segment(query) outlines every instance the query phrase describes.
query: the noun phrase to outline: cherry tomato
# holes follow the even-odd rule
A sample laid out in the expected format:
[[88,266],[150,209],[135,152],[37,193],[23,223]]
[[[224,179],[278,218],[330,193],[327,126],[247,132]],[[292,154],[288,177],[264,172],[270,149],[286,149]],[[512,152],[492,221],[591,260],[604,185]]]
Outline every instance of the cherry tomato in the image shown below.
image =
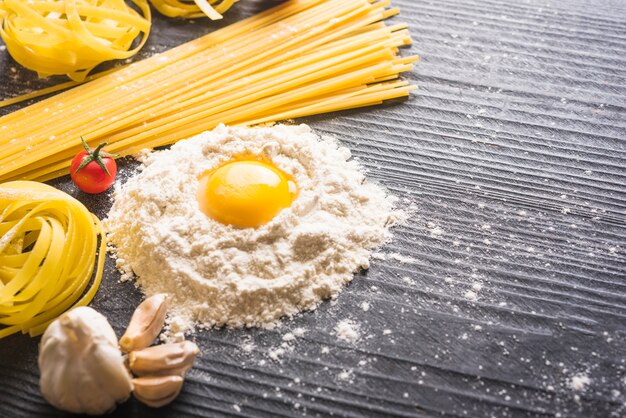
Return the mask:
[[117,155],[108,154],[102,150],[106,143],[100,144],[97,148],[93,149],[89,147],[82,137],[81,138],[85,150],[76,155],[71,162],[70,171],[71,178],[76,185],[81,191],[92,194],[100,193],[108,189],[114,183],[117,172],[117,166],[114,157]]

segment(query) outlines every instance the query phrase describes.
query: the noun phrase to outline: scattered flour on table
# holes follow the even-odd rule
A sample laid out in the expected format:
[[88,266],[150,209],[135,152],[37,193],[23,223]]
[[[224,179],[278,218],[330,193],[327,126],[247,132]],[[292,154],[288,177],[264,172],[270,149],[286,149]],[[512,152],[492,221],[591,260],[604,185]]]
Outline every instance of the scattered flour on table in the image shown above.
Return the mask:
[[243,352],[248,353],[248,354],[253,352],[254,351],[256,347],[255,344],[250,341],[246,341],[242,347]]
[[283,348],[276,348],[271,350],[270,350],[268,354],[270,358],[271,359],[275,361],[279,361],[281,357],[285,354],[286,350]]
[[302,337],[306,334],[307,330],[305,328],[300,327],[293,329],[293,331],[292,332],[295,337]]
[[392,259],[401,263],[415,263],[417,260],[414,258],[409,256],[405,256],[401,254],[395,253],[390,253],[388,257]]
[[359,340],[360,336],[360,329],[359,325],[352,321],[348,319],[344,319],[338,323],[335,327],[335,331],[337,338],[346,342],[350,343],[354,343]]
[[352,370],[342,370],[337,376],[338,379],[342,381],[349,381],[352,383],[354,379],[354,371]]
[[[147,295],[164,292],[171,296],[170,315],[166,338],[177,338],[195,327],[230,326],[264,326],[301,311],[314,309],[323,299],[334,298],[359,269],[368,268],[371,253],[391,238],[389,227],[405,218],[404,212],[396,208],[397,200],[375,184],[368,183],[359,164],[351,158],[350,151],[331,138],[320,138],[306,126],[278,126],[268,128],[230,128],[221,126],[214,130],[177,143],[171,149],[142,154],[143,165],[139,174],[115,190],[113,206],[105,222],[109,241],[112,245],[117,264],[125,279],[136,276],[136,282]],[[293,177],[299,186],[300,194],[291,207],[284,210],[272,221],[258,228],[238,229],[212,220],[199,210],[196,194],[200,175],[241,154],[259,155],[271,160],[277,167]],[[340,335],[350,340],[358,339],[358,332],[342,329]]]
[[579,392],[585,391],[588,386],[591,382],[591,379],[584,373],[580,373],[571,377],[571,378],[568,382],[568,386],[573,390]]
[[478,300],[478,295],[475,291],[471,290],[468,290],[464,295],[464,297],[468,300],[473,302]]
[[430,235],[431,238],[438,238],[442,237],[445,233],[445,231],[439,226],[432,222],[429,222],[427,225]]

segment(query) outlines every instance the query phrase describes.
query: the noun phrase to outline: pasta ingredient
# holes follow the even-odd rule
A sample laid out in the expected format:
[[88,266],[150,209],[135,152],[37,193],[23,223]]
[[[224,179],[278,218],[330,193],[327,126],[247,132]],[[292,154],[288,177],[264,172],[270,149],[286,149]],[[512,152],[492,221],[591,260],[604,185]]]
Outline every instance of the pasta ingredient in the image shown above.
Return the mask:
[[92,146],[107,141],[109,152],[127,156],[143,149],[171,144],[223,124],[246,126],[310,115],[379,104],[386,100],[408,96],[413,87],[398,78],[400,74],[411,69],[416,57],[399,57],[399,48],[411,42],[406,26],[401,24],[388,26],[383,21],[397,13],[398,9],[386,8],[388,1],[351,0],[291,0],[269,10],[147,59],[113,72],[0,118],[0,181],[23,179],[47,180],[67,173],[70,159],[80,150],[74,140],[82,134]]
[[81,136],[81,140],[85,149],[75,156],[70,166],[70,175],[72,180],[81,191],[92,194],[100,193],[111,187],[115,180],[117,172],[117,165],[114,159],[115,155],[109,154],[103,151],[104,143],[100,144],[97,148],[93,149],[89,147]]
[[[324,299],[336,297],[359,269],[369,267],[369,255],[391,237],[389,227],[405,215],[394,207],[395,199],[378,186],[367,182],[359,164],[350,158],[350,152],[331,138],[321,139],[306,126],[276,126],[269,128],[222,127],[176,144],[170,149],[146,154],[142,171],[114,191],[115,202],[104,223],[124,278],[136,277],[137,283],[147,295],[168,293],[170,301],[165,339],[175,341],[196,325],[203,327],[222,326],[241,327],[273,324],[282,317],[313,309]],[[268,222],[255,228],[237,228],[212,219],[201,211],[196,196],[200,176],[241,155],[255,156],[265,161],[270,161],[298,185],[299,193],[293,203]]]
[[167,310],[167,294],[155,294],[141,303],[135,311],[125,333],[121,338],[119,344],[122,351],[129,352],[147,347],[153,343],[163,327]]
[[85,413],[93,415],[105,414],[115,409],[116,405],[128,399],[133,388],[130,376],[124,365],[124,360],[118,348],[115,333],[104,316],[89,307],[79,307],[66,313],[51,323],[42,337],[38,361],[41,376],[40,385],[44,398],[56,408],[74,413]]
[[81,84],[81,83],[95,79],[113,71],[115,71],[119,68],[114,68],[112,69],[92,74],[86,77],[81,81],[70,81],[58,84],[45,88],[33,91],[16,97],[0,100],[0,108],[19,103],[47,95],[59,92]]
[[179,17],[191,19],[206,16],[213,20],[217,20],[222,19],[222,14],[226,12],[237,0],[150,0],[153,6],[162,14],[169,17]]
[[184,376],[187,371],[191,368],[199,351],[198,347],[195,343],[188,341],[184,341],[179,343],[166,344],[150,347],[137,351],[131,352],[128,357],[128,363],[130,368],[134,374],[139,376],[150,375],[156,376],[163,375],[177,375]]
[[176,375],[170,376],[161,376],[141,377],[133,379],[134,395],[139,401],[151,407],[156,408],[164,406],[172,402],[178,395],[182,389],[183,381],[183,377]]
[[[147,0],[133,0],[134,4],[140,9],[143,16],[136,11],[122,0],[41,0],[37,1],[3,0],[0,4],[0,12],[4,13],[0,33],[11,56],[23,66],[38,73],[40,77],[65,74],[74,81],[83,81],[93,68],[104,61],[129,58],[138,52],[147,40],[151,25],[150,9]],[[132,48],[133,43],[141,35],[141,40],[136,47]]]
[[105,258],[106,242],[101,223],[83,204],[65,193],[45,184],[27,181],[18,181],[0,184],[0,326],[0,338],[20,331],[34,336],[43,333],[50,322],[73,306],[86,305],[92,300],[101,282]]
[[[160,407],[174,400],[182,388],[184,375],[192,367],[199,350],[195,343],[184,341],[179,343],[151,347],[131,352],[126,363],[118,345],[115,333],[104,316],[89,307],[80,307],[67,312],[50,324],[41,341],[39,357],[41,376],[40,386],[46,400],[59,409],[76,413],[103,414],[112,411],[118,403],[125,401],[133,390],[137,399],[153,407]],[[158,295],[142,303],[136,310],[131,321],[149,312],[155,313],[153,324],[160,324],[156,332],[160,332],[163,324],[159,310],[165,307],[163,295]],[[129,369],[141,377],[133,380]]]
[[257,227],[270,221],[284,209],[290,206],[297,195],[297,187],[291,178],[273,165],[270,161],[254,160],[236,160],[227,163],[202,175],[199,180],[198,197],[200,210],[212,218],[225,224],[243,228],[248,227]]

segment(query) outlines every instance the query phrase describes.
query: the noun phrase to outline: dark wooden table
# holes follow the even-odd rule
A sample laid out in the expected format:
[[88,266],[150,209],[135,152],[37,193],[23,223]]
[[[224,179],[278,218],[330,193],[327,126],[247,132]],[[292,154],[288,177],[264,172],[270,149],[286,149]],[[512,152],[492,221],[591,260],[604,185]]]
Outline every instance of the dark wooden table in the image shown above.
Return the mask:
[[[407,226],[396,228],[396,239],[382,250],[386,259],[375,259],[369,272],[359,274],[338,298],[273,330],[210,330],[192,335],[203,351],[178,400],[164,409],[151,410],[132,400],[119,408],[114,417],[244,416],[253,417],[312,416],[626,417],[626,3],[619,1],[395,0],[404,13],[394,20],[408,22],[416,43],[411,50],[423,58],[409,78],[421,87],[410,101],[303,120],[322,133],[338,136],[368,169],[369,176],[418,207]],[[37,340],[15,335],[0,342],[0,417],[63,415],[45,404],[38,390]],[[156,17],[155,29],[142,56],[161,51],[267,7],[272,1],[241,0],[222,23],[174,21]],[[120,334],[141,297],[131,283],[118,284],[119,276],[108,259],[103,285],[92,305],[106,315]],[[41,81],[21,69],[3,52],[0,56],[2,96],[11,96],[51,82]],[[110,206],[110,194],[88,199],[65,178],[52,183],[81,199],[102,218]],[[355,345],[342,342],[333,334],[336,323],[349,317],[360,325],[363,337]],[[282,336],[298,327],[306,329],[275,362],[270,353],[283,344]],[[134,163],[124,162],[122,178]]]

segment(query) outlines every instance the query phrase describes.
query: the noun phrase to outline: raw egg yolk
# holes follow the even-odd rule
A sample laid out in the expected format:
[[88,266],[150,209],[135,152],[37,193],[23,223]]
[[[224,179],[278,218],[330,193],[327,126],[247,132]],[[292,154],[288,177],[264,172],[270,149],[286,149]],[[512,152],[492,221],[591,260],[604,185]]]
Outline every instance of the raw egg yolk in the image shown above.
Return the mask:
[[213,219],[224,224],[231,225],[242,228],[257,227],[269,222],[284,209],[290,207],[297,194],[297,187],[294,181],[286,174],[269,162],[253,160],[241,160],[227,163],[200,176],[197,197],[201,211]]

